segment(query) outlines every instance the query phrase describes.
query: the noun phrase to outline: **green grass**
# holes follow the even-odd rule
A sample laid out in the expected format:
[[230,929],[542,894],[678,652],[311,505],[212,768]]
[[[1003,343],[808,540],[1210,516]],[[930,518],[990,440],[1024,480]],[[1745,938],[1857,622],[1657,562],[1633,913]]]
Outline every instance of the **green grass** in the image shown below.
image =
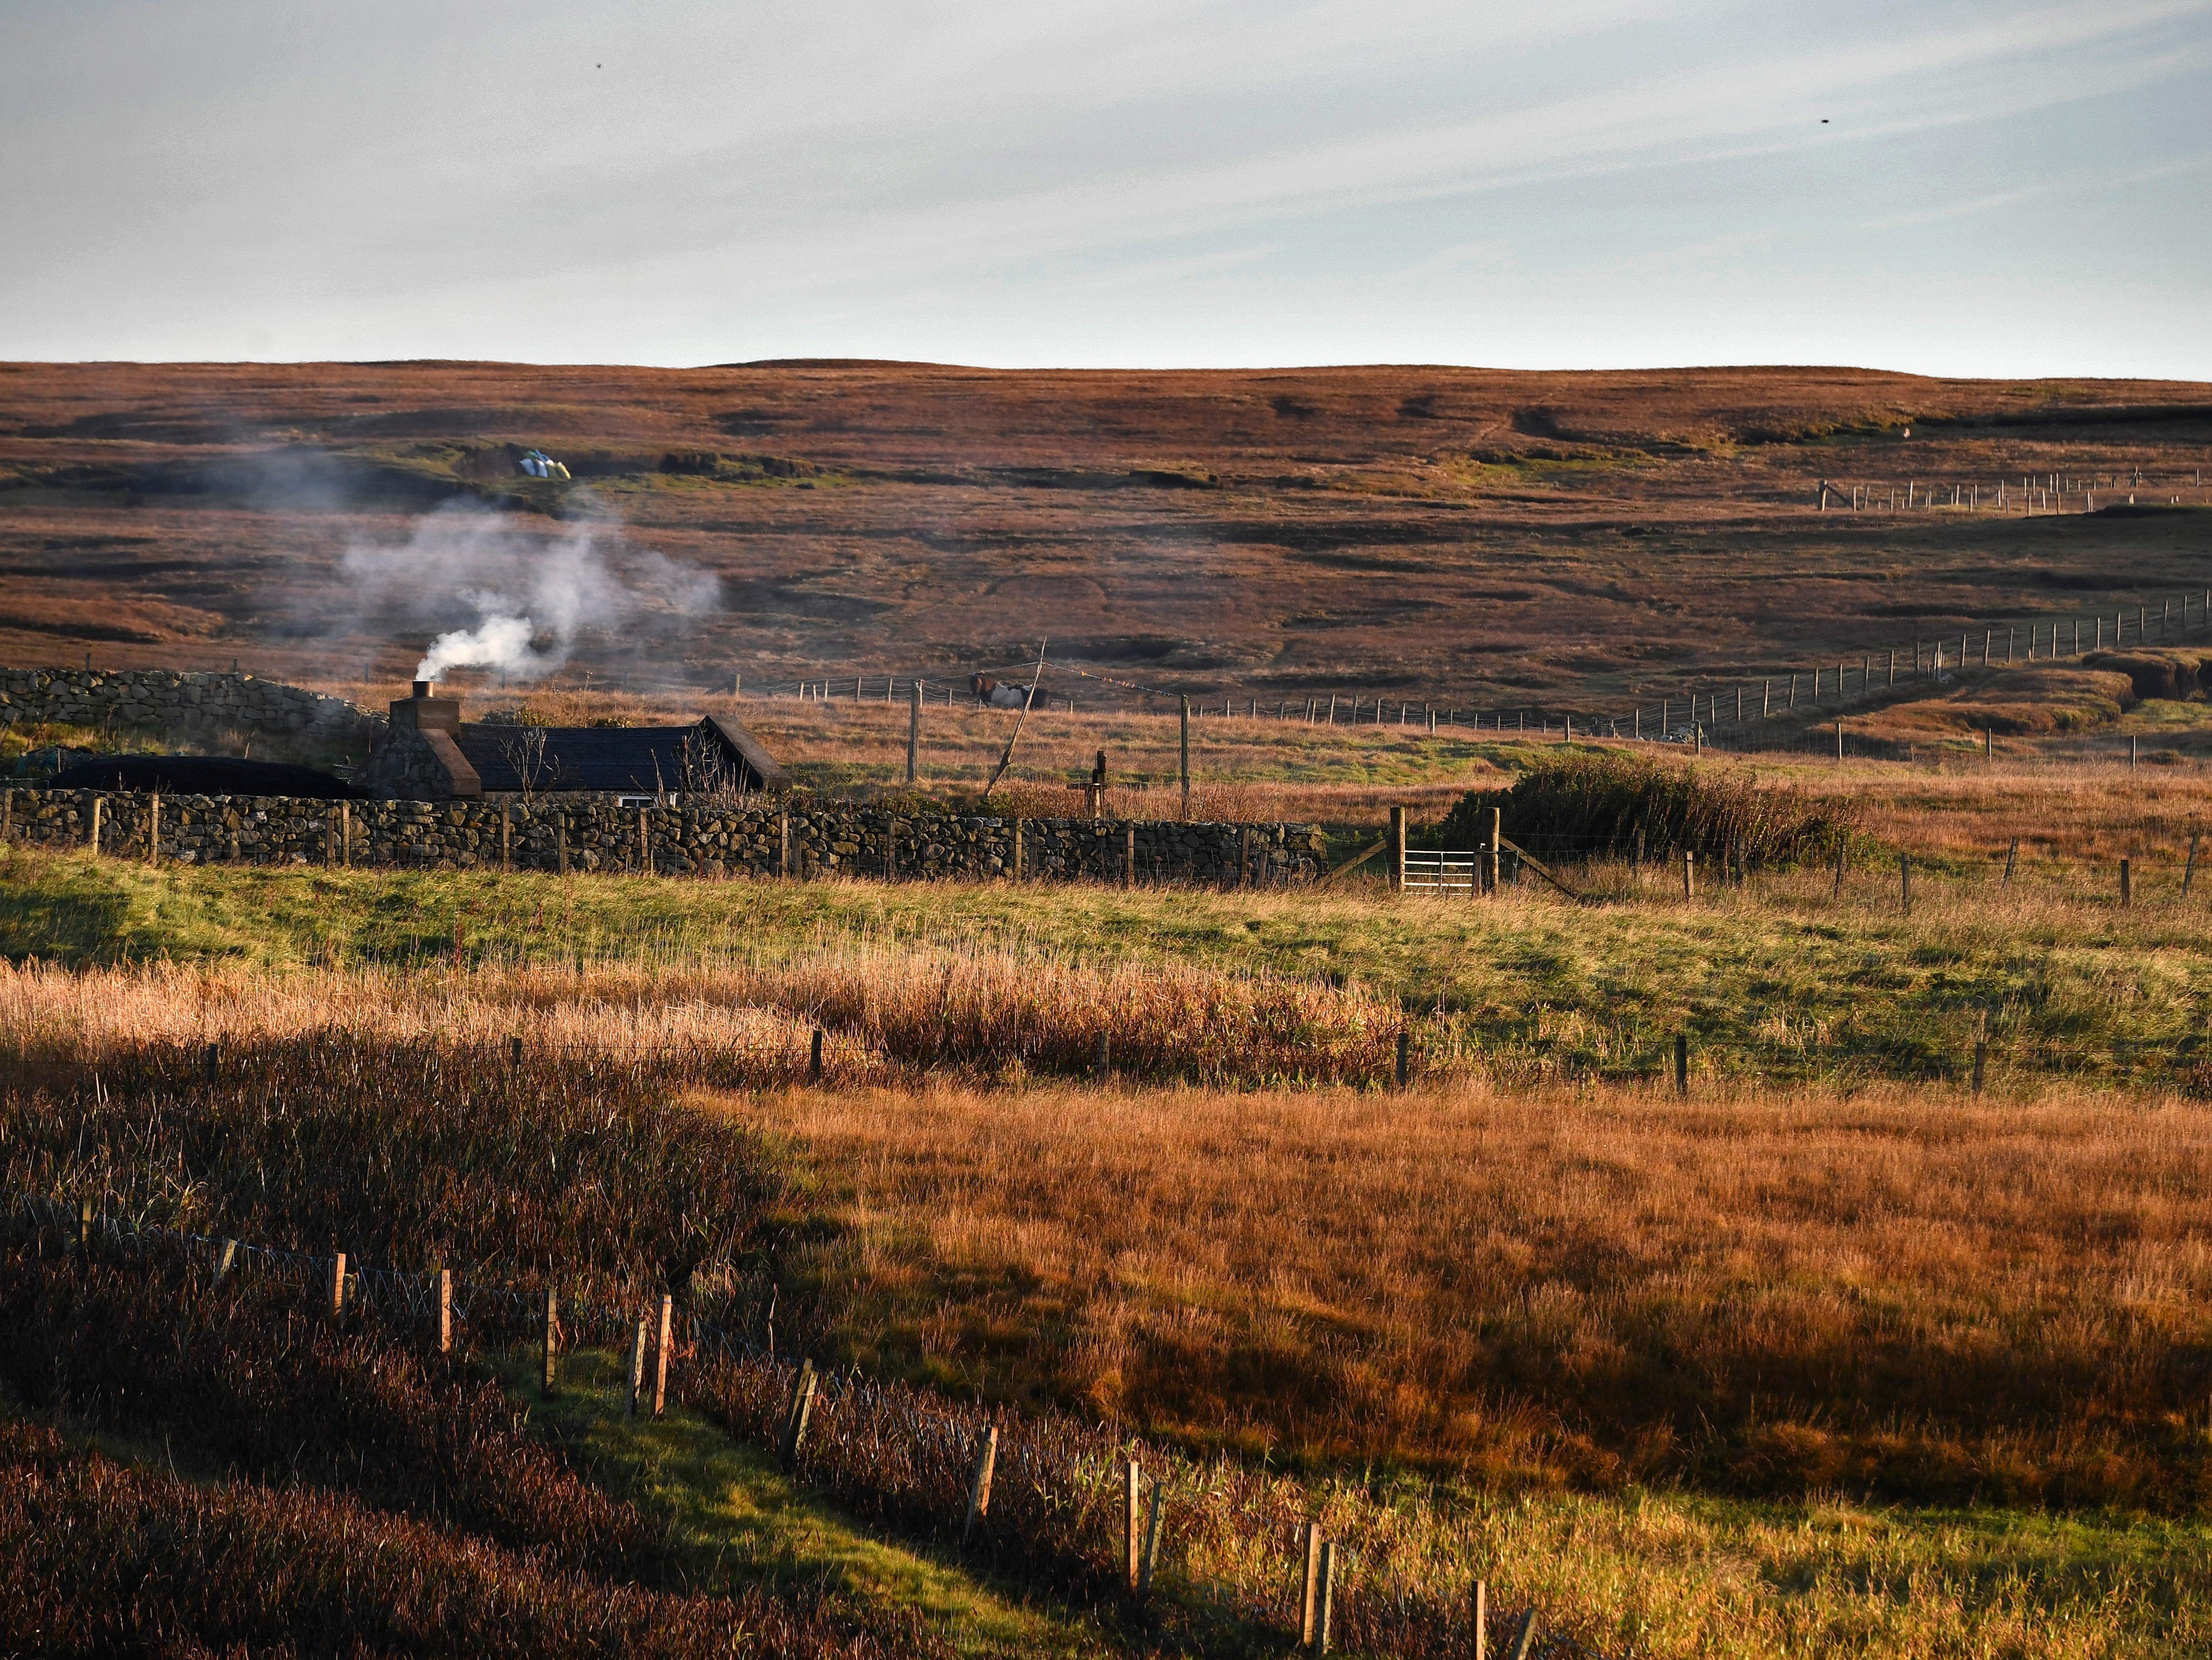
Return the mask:
[[[1637,1651],[1784,1656],[1820,1654],[2148,1656],[2212,1653],[2212,1529],[2197,1522],[1868,1505],[1838,1494],[1803,1504],[1771,1504],[1644,1488],[1615,1495],[1500,1494],[1425,1487],[1399,1495],[1400,1524],[1413,1538],[1433,1528],[1445,1556],[1474,1552],[1504,1607],[1532,1599],[1558,1620],[1610,1633]],[[768,1458],[678,1408],[659,1424],[624,1420],[615,1359],[585,1352],[564,1359],[562,1389],[550,1403],[537,1399],[532,1354],[508,1357],[501,1369],[539,1426],[592,1477],[659,1520],[705,1587],[811,1583],[864,1602],[919,1608],[969,1655],[1090,1654],[1111,1649],[1096,1628],[1023,1602],[1013,1588],[981,1583],[951,1563],[863,1529],[790,1483]]]
[[602,1352],[580,1350],[562,1358],[558,1390],[550,1401],[539,1395],[536,1353],[510,1353],[494,1361],[511,1391],[529,1402],[532,1426],[562,1450],[587,1478],[640,1508],[662,1528],[696,1587],[726,1592],[754,1584],[773,1591],[807,1585],[873,1607],[914,1608],[939,1627],[962,1653],[974,1656],[1090,1655],[1108,1651],[1097,1632],[1064,1614],[1025,1602],[1016,1587],[988,1584],[953,1561],[873,1532],[795,1486],[767,1454],[740,1444],[700,1417],[672,1404],[661,1420],[626,1418],[621,1359]]
[[1236,893],[988,884],[798,883],[171,866],[16,852],[0,873],[0,954],[71,964],[147,959],[242,961],[281,968],[357,963],[441,967],[462,963],[690,963],[731,953],[765,962],[863,940],[958,949],[981,946],[1091,961],[1194,964],[1224,972],[1331,976],[1397,1000],[1417,1021],[1423,1055],[1497,1066],[1613,1074],[1656,1069],[1676,1031],[1692,1033],[1700,1068],[1790,1076],[1957,1077],[1986,1017],[1996,1068],[2158,1084],[2205,1058],[2212,960],[2201,897],[2184,899],[2172,874],[2143,877],[2130,910],[2102,887],[2047,878],[1999,890],[1987,875],[1916,874],[1913,914],[1900,914],[1893,873],[1855,876],[1840,902],[1826,875],[1782,876],[1684,904],[1670,874],[1601,906],[1574,907],[1528,885],[1501,903],[1389,898],[1375,882],[1337,892]]

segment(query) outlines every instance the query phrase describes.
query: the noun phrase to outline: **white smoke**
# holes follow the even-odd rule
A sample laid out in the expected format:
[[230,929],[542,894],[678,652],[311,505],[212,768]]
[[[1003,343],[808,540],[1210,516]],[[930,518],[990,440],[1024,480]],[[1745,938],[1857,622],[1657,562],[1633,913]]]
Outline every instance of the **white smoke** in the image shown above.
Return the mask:
[[396,626],[420,626],[436,630],[414,678],[434,680],[450,669],[474,666],[498,671],[514,682],[537,680],[564,666],[585,635],[620,630],[632,645],[674,632],[716,607],[720,580],[702,568],[629,545],[617,526],[594,519],[565,522],[550,533],[473,505],[453,502],[418,519],[405,544],[353,544],[343,556],[342,569],[365,613]]

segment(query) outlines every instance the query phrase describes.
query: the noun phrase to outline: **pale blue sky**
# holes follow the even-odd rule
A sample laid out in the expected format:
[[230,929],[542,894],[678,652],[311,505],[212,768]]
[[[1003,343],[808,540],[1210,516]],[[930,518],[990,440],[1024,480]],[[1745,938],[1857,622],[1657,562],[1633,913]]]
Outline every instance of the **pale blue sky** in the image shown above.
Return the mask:
[[1965,374],[2212,374],[2212,0],[1810,4],[1553,0],[1552,3],[946,3],[930,5],[0,3],[0,358],[459,357],[684,364],[786,356],[890,356],[992,364],[1231,365],[1397,361],[1532,367],[1825,362]]

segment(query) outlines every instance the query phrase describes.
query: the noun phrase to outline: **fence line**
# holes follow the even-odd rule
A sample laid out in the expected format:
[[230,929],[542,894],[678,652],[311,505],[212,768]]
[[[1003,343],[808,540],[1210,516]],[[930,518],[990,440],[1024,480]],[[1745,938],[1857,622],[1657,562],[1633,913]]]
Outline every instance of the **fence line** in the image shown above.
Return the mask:
[[[1273,698],[1207,694],[1191,699],[1191,714],[1197,720],[1241,718],[1276,722],[1525,736],[1687,742],[1720,725],[1747,727],[1754,717],[1763,721],[1800,713],[1800,682],[1806,695],[1802,708],[1840,708],[1923,678],[1940,683],[1947,671],[2065,660],[2127,645],[2131,624],[2136,649],[2212,629],[2212,588],[2163,599],[2154,614],[2147,602],[2112,611],[1987,623],[1936,636],[1842,654],[1832,661],[1729,681],[1726,691],[1692,684],[1682,696],[1609,714],[1534,702],[1474,708],[1427,697],[1356,691],[1307,692]],[[929,702],[941,687],[945,707],[956,707],[954,681],[865,673],[757,684],[751,696],[897,704],[921,685]],[[1185,695],[1095,674],[1067,664],[1048,661],[1045,667],[1151,697],[1170,700]],[[1033,707],[1077,713],[1075,699],[1042,692]],[[977,708],[989,707],[965,690],[963,678],[958,698]],[[1900,654],[1910,650],[1911,667],[1900,670]],[[1856,699],[1848,688],[1854,674],[1859,682]]]
[[[684,1340],[678,1346],[665,1298],[661,1380],[672,1353],[696,1361],[704,1354],[748,1369],[779,1396],[788,1391],[783,1443],[791,1475],[803,1476],[805,1432],[813,1404],[867,1417],[866,1438],[879,1450],[886,1431],[906,1437],[910,1472],[947,1463],[963,1472],[987,1437],[1000,1483],[1024,1476],[1037,1491],[1100,1486],[1113,1472],[1092,1468],[1077,1440],[1109,1445],[1131,1474],[1158,1461],[1164,1469],[1152,1475],[1155,1526],[1143,1580],[1130,1589],[1139,1604],[1150,1595],[1159,1505],[1164,1494],[1201,1487],[1203,1467],[1098,1424],[1088,1432],[1039,1424],[1037,1435],[1001,1442],[1001,1429],[1025,1421],[1005,1409],[967,1408],[920,1389],[878,1383],[854,1372],[817,1372],[811,1361],[784,1357],[686,1309],[676,1312]],[[571,1297],[549,1284],[529,1289],[450,1279],[451,1303],[440,1305],[441,1272],[352,1266],[343,1253],[323,1256],[136,1222],[94,1212],[91,1204],[20,1190],[11,1208],[37,1237],[58,1234],[67,1246],[86,1253],[97,1241],[118,1252],[147,1256],[163,1247],[209,1262],[218,1279],[235,1271],[283,1274],[313,1296],[328,1284],[332,1313],[371,1309],[409,1323],[437,1323],[448,1308],[453,1320],[481,1330],[504,1325],[512,1337],[538,1330],[545,1341],[544,1376],[553,1385],[556,1352],[586,1345],[619,1349],[651,1319]],[[1406,1589],[1364,1599],[1364,1649],[1390,1653],[1375,1637],[1396,1634],[1402,1642],[1452,1635],[1473,1619],[1534,1633],[1535,1609],[1513,1622],[1488,1609],[1478,1580],[1475,1596],[1431,1597],[1423,1609]],[[1203,1608],[1267,1628],[1285,1624],[1280,1603],[1243,1584],[1188,1584]],[[1547,1634],[1524,1653],[1608,1660],[1565,1634]],[[969,1491],[969,1526],[988,1515],[989,1480],[980,1474]],[[1331,1643],[1325,1625],[1302,1643],[1316,1654],[1328,1652]],[[655,1416],[662,1410],[659,1389],[640,1392],[638,1410],[650,1393]],[[1463,1639],[1482,1653],[1483,1639],[1467,1629]]]

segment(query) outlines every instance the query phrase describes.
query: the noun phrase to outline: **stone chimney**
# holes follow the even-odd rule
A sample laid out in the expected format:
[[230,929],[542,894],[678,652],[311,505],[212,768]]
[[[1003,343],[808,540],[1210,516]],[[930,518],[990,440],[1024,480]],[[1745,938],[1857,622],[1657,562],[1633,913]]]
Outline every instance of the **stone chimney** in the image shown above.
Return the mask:
[[460,702],[459,698],[434,696],[432,682],[425,680],[412,681],[410,696],[390,702],[391,729],[396,733],[401,731],[457,733],[460,725]]
[[482,796],[481,780],[456,742],[461,727],[459,699],[435,696],[431,682],[418,679],[411,683],[411,696],[391,702],[388,738],[360,775],[360,780],[386,799],[419,800],[469,799]]

